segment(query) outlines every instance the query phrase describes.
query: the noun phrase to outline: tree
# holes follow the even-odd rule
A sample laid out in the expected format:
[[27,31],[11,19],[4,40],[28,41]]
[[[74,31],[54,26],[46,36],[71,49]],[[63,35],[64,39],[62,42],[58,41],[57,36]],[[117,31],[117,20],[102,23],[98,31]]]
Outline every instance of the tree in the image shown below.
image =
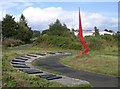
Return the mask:
[[59,20],[57,18],[56,22],[50,25],[49,26],[50,33],[48,34],[53,35],[61,36],[63,31],[63,27]]
[[95,32],[95,36],[99,36],[99,29],[97,29],[96,25],[94,28]]
[[72,28],[72,32],[75,32],[75,30],[76,29]]
[[65,37],[70,35],[70,29],[67,28],[66,24],[61,24],[61,22],[57,19],[55,23],[49,25],[49,29],[46,30],[41,33],[44,34],[52,35]]
[[1,46],[2,38],[2,21],[0,21],[0,44]]
[[108,32],[108,29],[103,30],[107,32]]
[[120,33],[120,31],[117,31],[117,33]]
[[32,37],[32,31],[30,27],[28,27],[27,22],[23,14],[22,14],[18,23],[18,27],[17,31],[16,38],[21,40],[25,42],[25,43],[29,42]]
[[46,34],[50,34],[49,31],[50,33],[49,29],[45,29],[47,30],[42,31],[42,35]]
[[39,37],[40,35],[40,31],[34,30],[33,32],[33,36],[31,37]]
[[15,19],[13,16],[6,14],[5,18],[3,18],[2,25],[2,34],[4,38],[14,37],[16,33],[16,30],[18,26],[14,19]]
[[110,30],[108,31],[112,33],[114,31]]

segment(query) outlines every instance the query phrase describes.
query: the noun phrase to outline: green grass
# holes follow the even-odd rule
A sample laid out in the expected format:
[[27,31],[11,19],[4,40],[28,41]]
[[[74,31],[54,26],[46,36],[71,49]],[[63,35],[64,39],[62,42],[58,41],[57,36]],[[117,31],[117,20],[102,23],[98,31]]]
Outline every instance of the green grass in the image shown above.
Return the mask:
[[2,78],[2,45],[0,43],[0,89],[2,86],[2,80],[1,82]]
[[100,51],[91,51],[87,54],[83,55],[79,56],[81,55],[76,55],[70,56],[61,60],[61,63],[69,67],[70,67],[80,70],[93,72],[97,73],[104,74],[112,76],[118,76],[118,52],[116,47],[115,47],[111,49],[106,48],[108,49],[104,49]]
[[[19,56],[31,53],[43,53],[49,51],[53,51],[57,52],[58,51],[62,51],[62,49],[53,48],[55,49],[49,48],[45,48],[47,49],[41,48],[36,47],[38,46],[34,46],[30,48],[25,50],[11,50],[3,52],[2,63],[3,76],[2,77],[2,87],[69,87],[56,82],[51,82],[45,79],[35,76],[29,75],[21,71],[15,69],[10,65],[10,61],[14,58],[18,56]],[[45,71],[51,72],[57,74],[61,74],[59,73],[54,71],[46,70],[48,69],[39,68]],[[65,50],[63,51],[67,52],[70,50]],[[81,87],[79,86],[81,85],[77,86],[77,87]],[[70,51],[72,52],[75,50]]]
[[[10,65],[10,61],[14,58],[18,56],[34,52],[35,50],[31,50],[30,49],[26,50],[13,50],[6,52],[3,53],[2,64],[3,75],[2,78],[3,84],[2,82],[3,87],[65,87],[64,85],[54,82],[49,82],[48,80],[41,78],[40,78],[36,76],[31,76],[25,73],[15,69]],[[41,50],[37,50],[39,51],[36,51],[37,52],[41,52]]]
[[[36,76],[31,76],[23,72],[19,71],[15,69],[10,65],[10,61],[14,58],[18,56],[30,53],[44,53],[49,51],[56,52],[60,51],[69,52],[78,52],[78,50],[71,50],[67,49],[67,50],[60,48],[39,48],[39,46],[34,46],[30,48],[25,50],[11,50],[3,52],[2,57],[2,63],[3,77],[2,75],[3,83],[3,87],[67,87],[63,85],[55,82],[49,82],[48,80],[40,78]],[[113,47],[111,48],[107,48],[103,50],[95,51],[91,51],[87,54],[82,56],[74,55],[75,56],[70,56],[60,61],[65,65],[79,70],[89,71],[104,74],[108,75],[117,76],[118,58],[118,54],[117,47]],[[45,71],[50,72],[57,74],[61,74],[57,72],[45,69],[44,69],[40,67],[34,66],[40,69]],[[91,86],[89,85],[80,85],[76,87],[83,87],[83,89],[84,89]]]

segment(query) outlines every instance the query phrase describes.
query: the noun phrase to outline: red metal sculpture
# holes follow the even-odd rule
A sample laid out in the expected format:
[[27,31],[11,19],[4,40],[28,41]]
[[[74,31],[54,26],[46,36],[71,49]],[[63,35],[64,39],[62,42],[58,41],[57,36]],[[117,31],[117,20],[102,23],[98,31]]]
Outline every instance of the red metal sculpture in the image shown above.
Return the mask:
[[88,53],[89,49],[87,45],[84,40],[83,36],[82,27],[81,17],[80,12],[80,8],[79,10],[79,38],[84,48],[84,51],[80,52],[80,56],[81,55]]

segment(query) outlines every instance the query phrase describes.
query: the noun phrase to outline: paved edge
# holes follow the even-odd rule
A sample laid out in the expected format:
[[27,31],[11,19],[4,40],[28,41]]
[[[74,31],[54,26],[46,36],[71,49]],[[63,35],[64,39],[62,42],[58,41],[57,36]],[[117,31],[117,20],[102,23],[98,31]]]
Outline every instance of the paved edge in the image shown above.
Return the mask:
[[[57,82],[67,86],[73,87],[74,86],[80,86],[82,84],[91,84],[89,82],[85,80],[77,79],[65,76],[61,75],[57,75],[57,76],[61,76],[62,78],[59,79],[49,80],[51,82]],[[28,67],[36,69],[38,68],[33,67],[31,63],[32,61],[38,59],[42,57],[42,58],[45,57],[53,56],[60,55],[67,55],[72,53],[65,53],[59,52],[54,54],[53,53],[49,53],[51,54],[47,53],[45,54],[47,55],[43,56],[36,54],[31,54],[28,55],[32,55],[33,56],[29,56],[27,55],[29,54],[24,55],[25,57],[22,58],[29,57],[31,57],[29,59],[24,62]],[[48,74],[54,74],[52,73],[47,72],[40,70],[44,73],[34,74],[28,74],[31,75],[35,75],[33,76]],[[17,65],[19,64],[13,64],[11,63],[12,66]],[[17,69],[25,69],[23,68],[14,68]],[[21,55],[20,57],[22,57]]]
[[[60,63],[60,61],[63,57],[60,55],[58,56],[51,56],[47,58],[44,58],[47,60],[40,60],[43,58],[41,58],[34,62],[35,65],[38,66],[51,70],[59,72],[65,75],[66,76],[73,78],[85,80],[89,82],[91,82],[89,83],[93,86],[91,87],[118,87],[118,78],[109,76],[96,73],[90,72],[79,70],[72,68],[66,66]],[[66,56],[65,54],[64,58]]]

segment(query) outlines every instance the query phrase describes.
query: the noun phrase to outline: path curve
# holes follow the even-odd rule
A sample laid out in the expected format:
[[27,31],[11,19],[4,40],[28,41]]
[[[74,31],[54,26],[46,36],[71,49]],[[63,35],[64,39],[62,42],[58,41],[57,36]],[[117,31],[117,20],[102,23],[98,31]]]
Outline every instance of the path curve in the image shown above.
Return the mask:
[[60,61],[61,59],[67,56],[70,56],[68,55],[56,55],[54,56],[50,56],[43,59],[41,58],[38,59],[33,63],[37,66],[39,66],[43,68],[59,72],[69,77],[80,79],[86,80],[87,81],[91,83],[93,87],[118,87],[118,78],[114,77],[107,76],[94,73],[82,71],[70,68],[61,64]]
[[26,45],[21,45],[17,47],[13,47],[8,49],[9,50],[24,50],[29,48],[32,47],[32,44],[24,44]]
[[67,55],[72,53],[57,52],[56,53],[50,52],[46,52],[48,53],[40,53],[28,54],[16,57],[13,59],[12,59],[10,63],[11,65],[12,66],[16,69],[31,75],[33,75],[37,76],[41,78],[44,78],[48,80],[58,82],[64,85],[72,87],[74,86],[78,86],[82,84],[91,84],[87,81],[78,79],[72,78],[66,76],[58,75],[44,71],[38,69],[33,66],[32,66],[31,62],[34,60],[38,59],[39,58],[45,58],[50,56],[59,55]]

